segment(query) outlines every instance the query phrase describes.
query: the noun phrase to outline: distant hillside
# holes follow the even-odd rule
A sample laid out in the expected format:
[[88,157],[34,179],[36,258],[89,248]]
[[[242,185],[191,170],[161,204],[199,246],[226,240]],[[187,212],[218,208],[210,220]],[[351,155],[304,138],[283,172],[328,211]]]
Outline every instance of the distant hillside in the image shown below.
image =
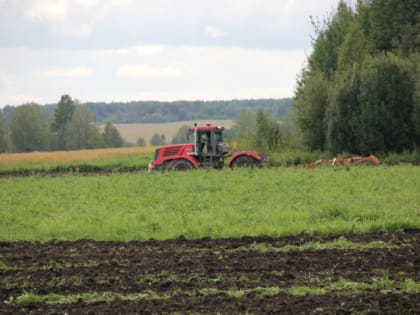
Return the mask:
[[[90,102],[86,103],[89,109],[95,113],[95,122],[102,123],[109,121],[120,124],[131,123],[155,123],[185,121],[200,120],[229,120],[233,119],[241,108],[247,108],[253,111],[263,109],[280,118],[293,107],[293,101],[290,97],[285,99],[262,99],[242,100],[220,101],[179,101],[171,102],[149,101],[115,102],[110,103],[98,102]],[[45,116],[53,115],[56,105],[47,105],[42,106]]]

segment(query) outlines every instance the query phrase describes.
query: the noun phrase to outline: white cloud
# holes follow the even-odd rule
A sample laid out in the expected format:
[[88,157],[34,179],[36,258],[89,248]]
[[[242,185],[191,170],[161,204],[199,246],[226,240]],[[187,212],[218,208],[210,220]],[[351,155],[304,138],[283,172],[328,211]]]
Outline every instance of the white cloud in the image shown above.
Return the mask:
[[105,11],[108,11],[118,6],[124,6],[130,3],[130,0],[109,0],[105,1],[101,0],[34,0],[28,8],[24,10],[24,15],[28,17],[46,21],[50,20],[55,21],[67,19],[78,14],[82,15],[87,13],[92,14],[101,14]]
[[70,78],[74,78],[87,77],[92,75],[94,71],[92,69],[85,67],[74,67],[74,68],[63,70],[64,69],[56,70],[47,70],[42,72],[42,76],[47,77],[55,77]]
[[34,0],[30,6],[24,10],[24,16],[31,19],[35,19],[49,26],[52,32],[64,37],[83,38],[89,37],[92,33],[95,25],[107,15],[112,13],[114,7],[125,6],[131,2],[131,0],[109,0],[105,1],[99,0]]
[[1,104],[4,105],[9,104],[14,105],[18,105],[32,103],[43,104],[44,100],[41,98],[37,96],[28,94],[10,94],[8,95],[1,95],[0,98],[0,103],[1,101],[5,104]]
[[117,73],[117,77],[122,78],[167,78],[180,76],[183,72],[181,70],[171,66],[165,67],[155,67],[147,65],[126,65],[118,68]]
[[128,56],[147,57],[158,56],[164,53],[167,47],[163,45],[137,45],[135,46],[126,47],[115,49],[105,49],[100,51],[101,54],[107,58],[111,58],[111,56],[120,56],[120,57],[124,56]]
[[137,54],[141,56],[156,55],[158,55],[164,52],[165,49],[163,45],[139,45],[132,48],[135,52]]
[[28,17],[38,19],[42,21],[48,21],[52,20],[54,21],[66,19],[68,15],[69,11],[69,2],[66,0],[38,0],[32,3],[34,4],[24,11],[24,15]]
[[225,36],[229,34],[228,33],[220,29],[213,26],[206,26],[205,29],[206,32],[208,36],[209,36],[212,38],[220,38]]

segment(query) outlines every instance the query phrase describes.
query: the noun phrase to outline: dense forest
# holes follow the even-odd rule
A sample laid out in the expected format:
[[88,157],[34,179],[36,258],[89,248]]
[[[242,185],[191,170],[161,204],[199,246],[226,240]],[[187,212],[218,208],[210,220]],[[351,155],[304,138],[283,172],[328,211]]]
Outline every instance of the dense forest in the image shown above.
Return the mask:
[[327,150],[333,153],[348,152],[358,154],[400,152],[413,149],[420,146],[420,2],[416,0],[359,0],[354,8],[349,2],[341,1],[336,11],[321,21],[313,20],[315,35],[313,42],[313,51],[308,60],[307,65],[302,71],[295,95],[295,107],[296,121],[302,133],[304,143],[312,150]]

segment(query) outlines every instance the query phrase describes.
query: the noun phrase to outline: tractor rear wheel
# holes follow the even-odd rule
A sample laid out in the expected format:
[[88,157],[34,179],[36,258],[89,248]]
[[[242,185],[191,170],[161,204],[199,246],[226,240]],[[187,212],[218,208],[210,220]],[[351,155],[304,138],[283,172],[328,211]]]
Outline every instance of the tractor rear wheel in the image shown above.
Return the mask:
[[183,159],[177,159],[170,163],[168,167],[169,170],[178,171],[185,171],[193,169],[193,165],[188,161]]
[[244,156],[240,156],[233,161],[231,165],[232,168],[235,168],[240,167],[238,168],[247,167],[256,167],[260,165],[260,161],[259,161],[254,158],[250,156],[242,155]]

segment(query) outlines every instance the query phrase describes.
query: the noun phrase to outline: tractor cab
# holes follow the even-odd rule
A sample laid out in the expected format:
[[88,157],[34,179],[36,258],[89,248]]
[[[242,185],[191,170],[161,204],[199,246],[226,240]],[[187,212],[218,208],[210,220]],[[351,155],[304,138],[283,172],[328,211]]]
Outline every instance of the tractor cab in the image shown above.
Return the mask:
[[229,153],[228,147],[223,141],[223,133],[224,127],[214,126],[211,125],[199,126],[195,126],[189,129],[189,136],[192,136],[193,138],[194,151],[189,154],[193,156],[194,155],[201,167],[214,168],[222,168],[223,166],[225,156]]

